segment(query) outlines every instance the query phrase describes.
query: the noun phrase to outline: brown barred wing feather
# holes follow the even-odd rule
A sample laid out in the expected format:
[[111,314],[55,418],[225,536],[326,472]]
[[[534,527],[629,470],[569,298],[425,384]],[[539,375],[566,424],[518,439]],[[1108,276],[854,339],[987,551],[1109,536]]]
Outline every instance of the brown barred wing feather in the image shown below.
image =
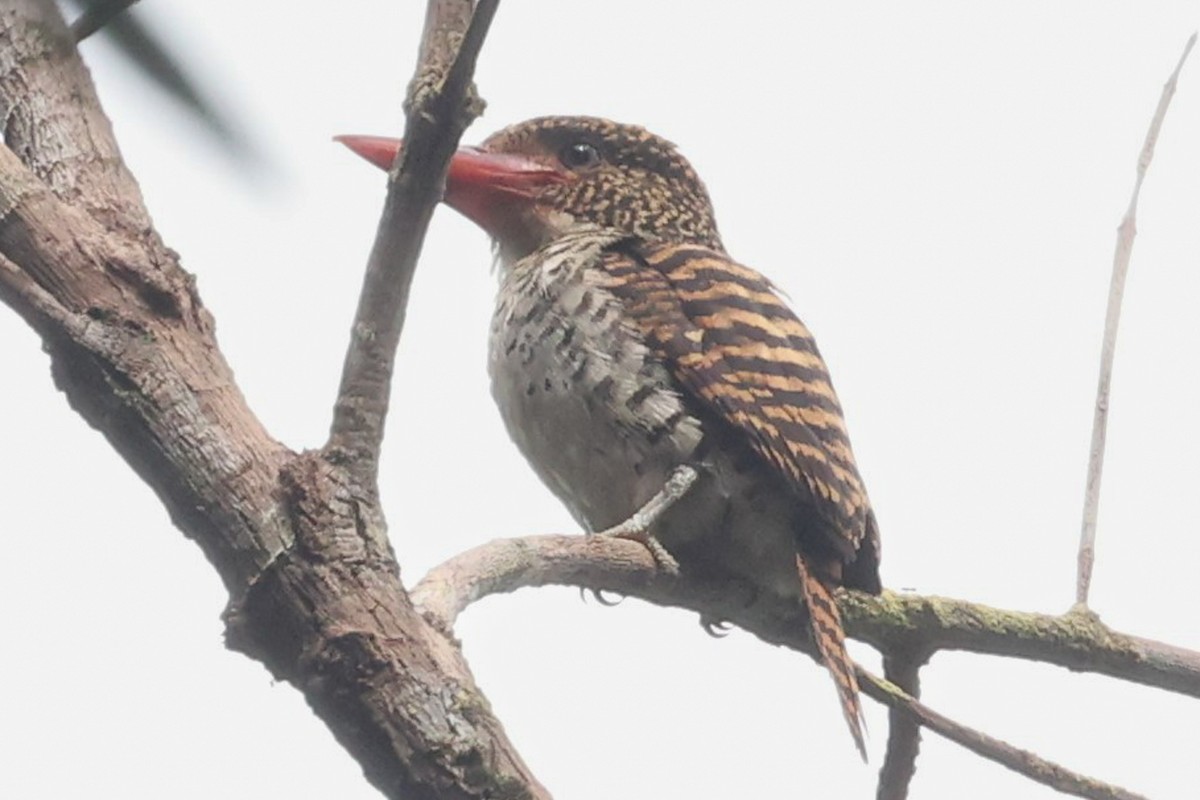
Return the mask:
[[[850,584],[878,592],[877,561],[878,539],[869,505],[852,456],[839,403],[813,337],[760,274],[705,246],[670,244],[653,246],[627,241],[605,255],[602,265],[610,290],[620,297],[631,319],[688,392],[746,436],[752,448],[784,476],[826,523],[819,527],[849,566]],[[866,759],[861,708],[853,663],[846,651],[843,628],[832,589],[843,582],[842,566],[808,553],[798,540],[795,563],[800,591],[808,610],[814,643],[837,688],[840,705],[859,752]]]
[[723,419],[745,433],[752,447],[809,500],[823,520],[826,535],[846,562],[854,560],[866,534],[869,503],[852,455],[840,405],[812,335],[762,275],[709,248],[682,244],[649,245],[627,242],[606,254],[603,266],[614,292],[623,299],[633,320],[670,365],[683,386]]

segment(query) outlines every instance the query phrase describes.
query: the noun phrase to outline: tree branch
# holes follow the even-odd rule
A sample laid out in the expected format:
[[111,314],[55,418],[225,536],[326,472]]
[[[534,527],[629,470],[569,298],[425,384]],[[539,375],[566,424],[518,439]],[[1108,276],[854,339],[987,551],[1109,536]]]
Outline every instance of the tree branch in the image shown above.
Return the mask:
[[[405,144],[389,177],[388,191],[355,316],[326,452],[345,463],[363,485],[375,490],[379,458],[390,395],[395,356],[404,322],[410,287],[429,221],[442,193],[449,161],[464,130],[482,112],[482,104],[474,95],[470,81],[477,56],[499,0],[481,0],[474,15],[470,15],[470,3],[457,0],[430,3],[420,65],[409,90]],[[471,22],[463,28],[453,29],[466,18]]]
[[886,653],[895,648],[922,647],[932,650],[956,650],[1049,663],[1075,671],[1101,674],[1194,697],[1200,697],[1200,653],[1160,642],[1110,630],[1091,612],[1074,611],[1060,616],[997,609],[979,604],[933,596],[886,594],[877,598],[848,592],[843,598],[849,633]]
[[110,235],[118,233],[136,242],[152,234],[150,219],[143,205],[138,186],[121,159],[111,126],[101,109],[92,82],[76,52],[72,36],[53,3],[7,1],[0,4],[5,16],[0,22],[0,119],[4,120],[4,142],[56,197],[79,208],[97,220]]
[[893,684],[874,675],[859,666],[856,672],[863,692],[893,710],[902,712],[913,720],[983,757],[998,763],[1061,792],[1094,800],[1147,800],[1142,796],[1071,771],[1034,753],[1024,750],[951,720],[917,701]]
[[[662,574],[640,544],[603,537],[547,535],[495,540],[457,555],[431,570],[411,592],[414,603],[439,624],[449,626],[468,605],[487,596],[535,586],[563,585],[615,592],[656,604],[693,610],[710,619],[728,620],[763,640],[811,654],[803,613],[794,602],[751,590],[734,581]],[[1200,698],[1200,653],[1107,629],[1094,614],[1074,612],[1059,616],[1003,610],[964,601],[930,596],[906,595],[885,591],[879,598],[857,592],[842,592],[839,601],[847,633],[885,653],[908,652],[921,661],[938,650],[957,650],[1045,662],[1077,671],[1097,673]]]
[[[920,748],[920,720],[905,708],[889,705],[889,734],[885,758],[879,774],[876,800],[906,800],[911,782],[916,770],[916,761]],[[924,661],[913,657],[912,653],[894,653],[884,655],[884,669],[886,679],[915,701],[920,695],[920,680],[919,669]]]
[[[766,641],[813,655],[803,610],[794,600],[748,591],[737,582],[670,574],[659,569],[650,553],[640,544],[610,537],[536,536],[517,539],[496,540],[456,556],[431,570],[410,593],[414,602],[430,622],[449,632],[459,614],[473,601],[525,587],[564,585],[615,592],[660,605],[696,610],[703,618],[726,620]],[[839,603],[848,635],[867,641],[886,654],[903,653],[899,671],[915,685],[916,667],[937,650],[957,649],[1043,661],[1200,696],[1200,654],[1109,631],[1093,615],[1075,612],[1059,617],[998,610],[962,601],[885,593],[878,598],[856,592],[842,592]],[[955,722],[925,707],[894,685],[859,669],[865,692],[903,717],[909,729],[914,721],[1035,780],[1065,791],[1093,798],[1136,798],[1134,794],[1076,773]],[[880,797],[904,797],[916,752],[916,737],[902,730],[900,744],[889,744],[889,758],[881,772]]]
[[1173,72],[1165,83],[1139,155],[1134,189],[1126,213],[1119,226],[1108,299],[1090,448],[1081,533],[1077,560],[1076,607],[1086,610],[1095,556],[1095,541],[1106,438],[1107,418],[1114,357],[1124,291],[1136,229],[1136,216],[1141,187],[1154,154],[1154,149],[1168,108],[1175,92],[1179,74],[1196,42],[1197,36],[1194,32],[1189,38]]
[[262,661],[276,677],[294,684],[385,796],[407,798],[548,798],[515,751],[476,686],[457,646],[415,613],[404,591],[373,494],[350,471],[321,453],[295,454],[271,437],[246,404],[216,343],[213,323],[176,255],[161,245],[118,151],[65,25],[51,0],[0,0],[0,109],[6,114],[8,147],[0,146],[0,296],[42,335],[57,384],[77,411],[98,430],[157,493],[179,528],[201,546],[233,596],[226,614],[227,645]]

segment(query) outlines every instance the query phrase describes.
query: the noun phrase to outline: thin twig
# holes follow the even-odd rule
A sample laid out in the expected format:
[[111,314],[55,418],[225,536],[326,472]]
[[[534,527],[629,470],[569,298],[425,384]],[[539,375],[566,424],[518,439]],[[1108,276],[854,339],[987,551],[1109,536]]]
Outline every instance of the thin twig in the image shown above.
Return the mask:
[[[411,282],[434,207],[440,199],[448,164],[463,132],[481,110],[478,103],[468,101],[475,62],[499,0],[480,0],[457,50],[449,52],[457,37],[443,35],[435,20],[428,24],[422,64],[411,90],[403,150],[389,188],[359,300],[326,450],[336,460],[343,460],[365,490],[375,491],[380,448],[383,438],[396,350],[404,323]],[[431,0],[430,21],[440,17],[432,8],[438,0]]]
[[[920,748],[920,723],[913,715],[897,707],[889,707],[889,734],[885,759],[879,773],[876,800],[906,800],[911,782],[916,770],[916,761]],[[885,678],[915,699],[920,697],[920,666],[925,661],[925,657],[916,657],[909,651],[884,656]]]
[[1154,154],[1154,150],[1166,113],[1176,89],[1178,77],[1198,37],[1194,32],[1187,42],[1175,69],[1165,84],[1139,156],[1134,187],[1128,208],[1118,230],[1106,316],[1092,434],[1077,566],[1076,607],[1083,609],[1087,606],[1095,554],[1095,540],[1105,448],[1107,420],[1114,356],[1124,290],[1136,228],[1136,212],[1141,187]]
[[[478,0],[461,44],[447,72],[442,92],[445,104],[452,106],[460,101],[472,91],[472,79],[483,43],[498,7],[499,0]],[[482,112],[482,106],[474,110],[476,115]]]
[[1074,772],[1032,753],[951,720],[914,699],[894,684],[877,676],[858,666],[856,672],[862,691],[868,696],[892,709],[900,711],[931,730],[981,756],[1064,793],[1095,800],[1147,800],[1143,796]]

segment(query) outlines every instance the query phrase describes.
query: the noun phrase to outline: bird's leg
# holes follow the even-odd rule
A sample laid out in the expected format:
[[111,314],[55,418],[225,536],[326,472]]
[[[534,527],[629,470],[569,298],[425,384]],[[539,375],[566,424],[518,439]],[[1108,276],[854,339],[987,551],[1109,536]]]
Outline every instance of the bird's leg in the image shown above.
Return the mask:
[[636,541],[644,545],[651,554],[659,568],[671,574],[679,574],[679,564],[660,542],[650,533],[650,529],[661,516],[689,491],[698,475],[694,468],[686,464],[676,467],[663,486],[652,498],[626,520],[597,534]]

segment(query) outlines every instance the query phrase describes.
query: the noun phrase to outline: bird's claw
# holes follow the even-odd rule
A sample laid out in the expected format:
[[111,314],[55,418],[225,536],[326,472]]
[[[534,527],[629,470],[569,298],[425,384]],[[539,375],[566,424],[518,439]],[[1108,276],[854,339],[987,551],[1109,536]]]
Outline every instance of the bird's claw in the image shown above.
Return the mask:
[[723,638],[727,636],[732,628],[732,624],[725,620],[715,619],[701,614],[700,623],[706,634],[714,638]]
[[611,600],[606,598],[604,594],[605,590],[597,588],[587,587],[579,587],[580,598],[586,602],[589,593],[593,599],[600,604],[607,607],[612,607],[620,604],[624,599],[624,595],[616,595],[616,599]]

